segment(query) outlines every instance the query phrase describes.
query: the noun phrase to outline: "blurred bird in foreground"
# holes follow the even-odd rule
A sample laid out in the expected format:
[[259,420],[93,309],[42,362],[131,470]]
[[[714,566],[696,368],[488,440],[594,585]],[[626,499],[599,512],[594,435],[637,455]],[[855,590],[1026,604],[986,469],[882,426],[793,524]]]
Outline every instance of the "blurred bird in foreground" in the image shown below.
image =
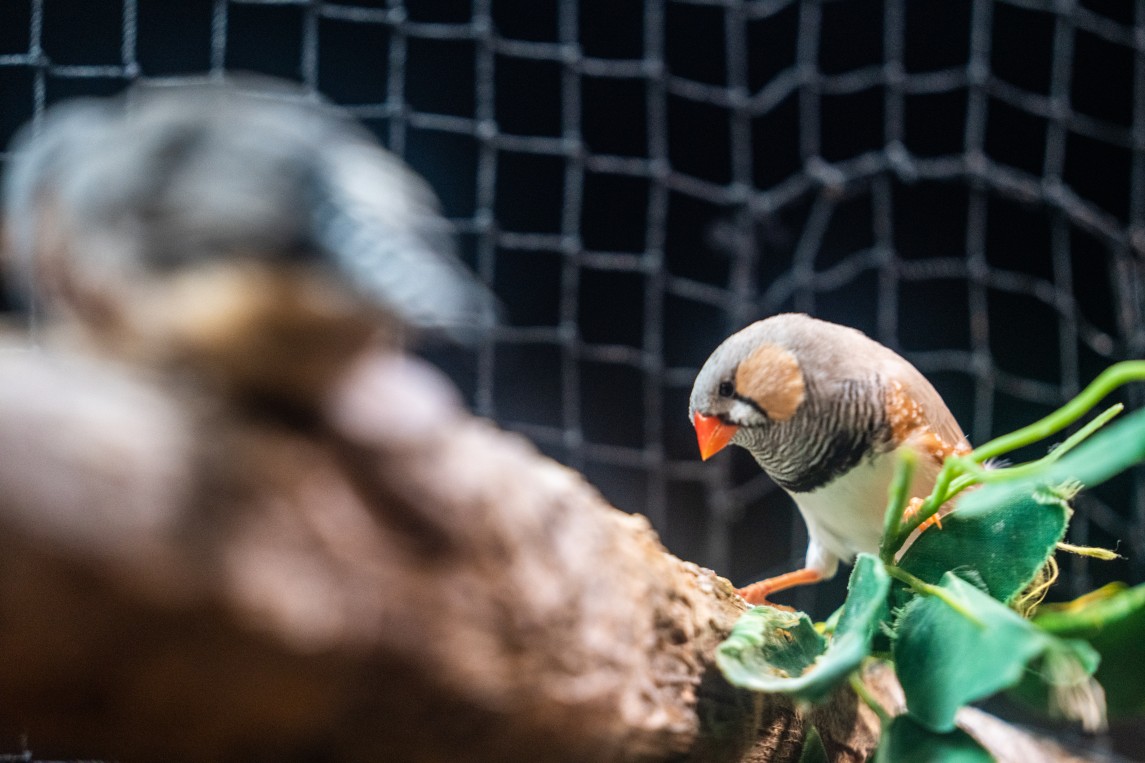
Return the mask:
[[476,337],[495,323],[494,300],[453,255],[451,234],[427,185],[348,117],[290,84],[244,77],[227,83],[186,82],[137,86],[116,98],[71,101],[51,108],[37,130],[30,126],[18,137],[4,187],[5,251],[23,297],[38,315],[119,355],[153,362],[188,362],[208,371],[235,394],[311,395],[340,363],[382,332],[393,337],[411,328],[465,340]]
[[493,299],[458,262],[427,187],[344,116],[288,86],[245,80],[237,84],[139,87],[118,98],[54,106],[17,144],[5,186],[5,257],[41,317],[38,352],[13,352],[26,338],[0,337],[0,731],[0,741],[25,736],[45,757],[180,761],[615,759],[593,723],[606,718],[609,735],[677,741],[686,725],[657,698],[682,703],[678,670],[663,689],[613,689],[639,669],[663,619],[644,618],[615,579],[659,553],[643,529],[628,528],[575,475],[542,459],[525,442],[467,414],[445,377],[394,346],[409,329],[468,339],[494,323]]
[[751,603],[763,603],[771,593],[832,578],[840,561],[850,562],[858,552],[877,553],[898,449],[911,448],[921,456],[909,494],[917,499],[930,493],[942,463],[949,455],[969,452],[968,442],[940,395],[916,368],[891,350],[853,329],[798,314],[781,314],[755,323],[726,339],[705,362],[695,381],[690,400],[690,414],[704,460],[733,443],[747,449],[768,475],[793,498],[808,527],[809,540],[804,568],[750,585],[739,592]]
[[399,351],[406,333],[440,333],[457,340],[476,338],[496,321],[494,298],[453,255],[451,234],[427,185],[347,116],[287,83],[250,78],[215,83],[196,81],[133,88],[117,98],[64,102],[19,136],[5,179],[3,261],[38,317],[38,352],[9,352],[21,340],[0,342],[0,518],[9,541],[54,549],[59,542],[101,570],[170,601],[220,589],[242,619],[305,649],[336,642],[369,626],[352,616],[359,590],[339,579],[292,584],[306,569],[279,561],[266,550],[280,543],[317,558],[328,551],[331,531],[314,518],[336,515],[359,530],[390,521],[410,533],[410,546],[440,543],[439,532],[392,496],[403,494],[400,481],[379,476],[383,454],[424,455],[425,444],[462,410],[454,387],[434,368]]

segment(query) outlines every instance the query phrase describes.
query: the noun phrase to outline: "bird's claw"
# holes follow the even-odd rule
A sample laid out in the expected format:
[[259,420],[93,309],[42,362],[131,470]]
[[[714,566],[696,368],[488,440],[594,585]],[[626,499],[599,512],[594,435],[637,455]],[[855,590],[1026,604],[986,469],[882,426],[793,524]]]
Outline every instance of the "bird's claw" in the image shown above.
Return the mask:
[[[907,520],[913,519],[918,513],[923,503],[923,499],[918,497],[913,497],[909,502],[903,512],[903,518]],[[943,529],[940,514],[937,512],[919,524],[917,530],[920,533],[932,526],[937,526],[939,530]]]

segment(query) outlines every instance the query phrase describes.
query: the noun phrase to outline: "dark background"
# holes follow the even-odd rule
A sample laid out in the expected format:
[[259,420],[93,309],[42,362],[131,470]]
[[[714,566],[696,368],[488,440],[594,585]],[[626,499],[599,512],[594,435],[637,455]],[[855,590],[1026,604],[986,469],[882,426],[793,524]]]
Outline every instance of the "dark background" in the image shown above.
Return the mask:
[[[65,97],[114,93],[134,80],[222,70],[257,71],[300,81],[349,108],[431,182],[458,231],[462,254],[504,301],[507,323],[477,349],[427,349],[454,378],[478,412],[531,437],[545,452],[585,472],[616,506],[650,516],[671,550],[743,583],[796,566],[802,560],[805,532],[786,497],[738,450],[701,465],[687,418],[687,396],[695,371],[723,336],[759,317],[793,308],[860,328],[908,356],[933,380],[975,443],[1029,422],[1065,401],[1109,363],[1145,354],[1145,51],[1145,4],[1119,1],[831,2],[678,0],[549,2],[530,0],[343,2],[203,0],[5,0],[0,6],[0,148],[18,126]],[[1139,472],[1081,497],[1070,541],[1118,548],[1127,559],[1112,563],[1065,559],[1060,598],[1112,579],[1145,581],[1145,480]],[[841,602],[844,575],[832,584],[796,593],[791,602],[822,616]]]

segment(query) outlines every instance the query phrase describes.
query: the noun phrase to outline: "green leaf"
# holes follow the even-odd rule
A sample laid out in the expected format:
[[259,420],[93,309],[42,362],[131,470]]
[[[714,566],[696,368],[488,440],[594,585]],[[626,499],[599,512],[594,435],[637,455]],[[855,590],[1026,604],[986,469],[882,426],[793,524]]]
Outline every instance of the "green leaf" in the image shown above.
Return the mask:
[[903,554],[898,566],[928,583],[937,584],[948,571],[970,569],[978,574],[992,596],[1006,603],[1023,591],[1044,565],[1065,533],[1071,511],[1065,501],[1042,490],[1035,498],[1034,489],[1021,493],[1000,495],[990,485],[966,495],[943,521],[942,528],[932,527],[923,532]]
[[868,640],[879,622],[886,613],[886,599],[890,586],[890,578],[880,560],[871,554],[861,553],[856,558],[851,576],[848,583],[848,595],[834,630],[835,634],[831,648],[839,648],[840,637],[857,634],[861,640]]
[[1063,486],[1080,483],[1092,487],[1145,460],[1145,409],[1105,428],[1059,460],[1027,476],[1002,478],[984,485],[960,497],[954,512],[943,520],[943,529],[929,528],[902,556],[898,565],[926,582],[935,583],[947,570],[972,569],[979,573],[994,597],[1009,602],[1029,584],[1062,537],[1069,513],[1060,497]]
[[848,595],[826,652],[810,675],[832,687],[843,680],[861,664],[862,660],[870,654],[872,641],[881,621],[886,618],[888,610],[887,602],[891,581],[882,562],[875,556],[866,553],[857,555],[848,585]]
[[884,731],[874,759],[875,763],[991,763],[995,759],[971,737],[959,729],[944,733],[936,733],[927,729],[908,716],[898,716]]
[[[1142,646],[1145,642],[1145,584],[1132,588],[1106,588],[1065,605],[1047,605],[1033,620],[1036,625],[1057,637],[1086,640],[1100,655],[1102,663],[1094,676],[1104,689],[1108,712],[1111,717],[1125,717],[1145,713],[1145,653]],[[1017,693],[1025,698],[1044,697],[1045,692],[1024,681]]]
[[909,711],[922,724],[933,731],[945,732],[953,730],[955,713],[964,705],[1013,686],[1021,680],[1029,663],[1051,651],[1058,656],[1076,663],[1083,677],[1095,669],[1099,658],[1084,642],[1058,639],[1033,625],[993,598],[952,573],[946,573],[939,584],[965,608],[978,616],[981,624],[973,623],[936,597],[920,596],[906,605],[898,622],[894,651],[896,669],[905,694]]
[[826,641],[815,629],[806,614],[788,612],[767,606],[757,606],[742,615],[727,638],[717,647],[716,661],[726,679],[734,685],[758,691],[771,692],[784,690],[790,682],[801,676],[825,650]]
[[886,612],[886,602],[891,582],[881,562],[870,554],[861,554],[857,560],[850,580],[848,597],[829,643],[814,628],[805,614],[784,612],[770,607],[756,607],[742,615],[726,640],[717,648],[716,661],[727,680],[734,685],[758,691],[785,693],[806,701],[817,701],[826,695],[853,671],[869,653],[871,638]]

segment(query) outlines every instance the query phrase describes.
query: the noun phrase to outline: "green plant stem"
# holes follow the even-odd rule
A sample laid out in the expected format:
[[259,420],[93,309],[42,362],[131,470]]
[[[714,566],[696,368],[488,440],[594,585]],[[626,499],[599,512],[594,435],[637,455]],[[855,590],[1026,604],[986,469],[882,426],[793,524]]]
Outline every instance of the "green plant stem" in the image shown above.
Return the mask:
[[1124,410],[1124,404],[1118,403],[1101,413],[1043,457],[1023,464],[997,469],[987,469],[975,463],[969,470],[969,474],[959,478],[951,484],[951,497],[958,492],[955,488],[960,481],[967,478],[972,478],[974,482],[988,483],[1006,481],[1035,475],[1060,459],[1067,453],[1090,436],[1115,416]]
[[1078,420],[1115,389],[1129,382],[1145,380],[1145,360],[1119,362],[1104,371],[1079,394],[1059,409],[1040,420],[1009,434],[996,438],[971,452],[970,458],[979,463],[999,456],[1052,435]]
[[918,461],[918,454],[909,449],[901,449],[889,491],[888,504],[884,517],[884,524],[880,554],[883,563],[893,564],[895,549],[890,541],[898,536],[903,516],[909,497],[909,489]]
[[952,482],[962,469],[960,465],[965,457],[950,456],[946,461],[936,478],[935,486],[932,492],[923,502],[918,512],[899,527],[898,534],[889,545],[895,554],[914,530],[925,521],[935,514],[948,499]]
[[[990,441],[965,456],[947,458],[937,477],[934,489],[914,516],[900,526],[897,536],[887,545],[897,551],[917,527],[932,516],[954,495],[972,485],[984,481],[1003,481],[1033,474],[1059,458],[1086,438],[1121,410],[1116,404],[1065,441],[1047,456],[1033,462],[1003,469],[987,470],[980,466],[983,462],[1050,436],[1078,420],[1115,389],[1129,382],[1145,381],[1145,360],[1119,362],[1107,369],[1074,398],[1053,413],[1023,428]],[[984,474],[991,474],[985,480],[980,477]]]
[[880,720],[881,725],[885,728],[893,719],[893,718],[870,691],[861,678],[859,671],[850,673],[849,682],[853,690],[860,699],[877,715]]
[[961,615],[980,627],[986,626],[975,614],[970,611],[957,599],[950,594],[947,590],[924,581],[910,573],[896,566],[885,565],[888,574],[904,583],[919,594],[932,596],[939,599]]
[[950,481],[944,504],[963,490],[976,484],[994,483],[1034,476],[1057,461],[1124,410],[1123,403],[1117,403],[1096,417],[1044,456],[1033,461],[1009,467],[989,469],[967,458],[959,458],[951,470],[964,472]]

